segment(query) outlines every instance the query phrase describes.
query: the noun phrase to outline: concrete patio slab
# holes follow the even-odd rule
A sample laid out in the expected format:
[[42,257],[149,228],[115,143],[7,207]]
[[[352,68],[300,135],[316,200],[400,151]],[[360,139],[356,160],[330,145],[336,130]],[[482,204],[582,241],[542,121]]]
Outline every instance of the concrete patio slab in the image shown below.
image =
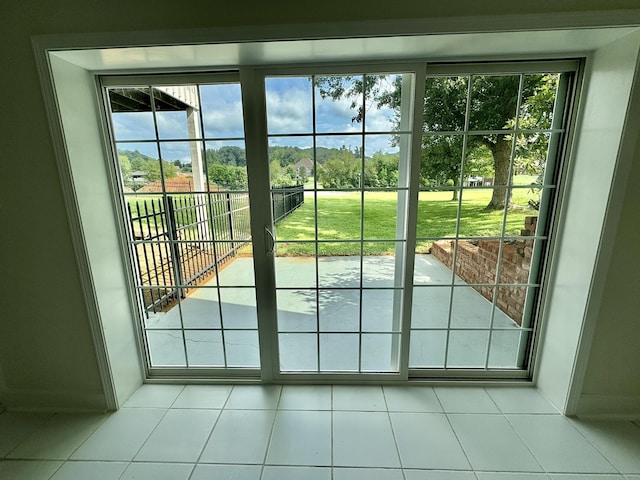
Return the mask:
[[[394,299],[399,297],[394,278],[395,260],[393,256],[371,256],[362,258],[356,257],[320,257],[317,262],[311,257],[277,257],[276,262],[280,367],[285,371],[395,371],[394,345],[399,341],[398,326],[394,327]],[[417,255],[415,264],[410,363],[411,368],[483,368],[487,360],[487,349],[489,345],[489,368],[517,368],[519,344],[526,333],[510,318],[459,278],[452,278],[452,271],[431,255]],[[217,290],[215,278],[201,287],[192,289],[189,295],[167,312],[149,314],[146,324],[153,366],[186,366],[185,349],[191,366],[225,367],[225,354],[228,367],[259,367],[259,357],[255,289],[248,286],[247,275],[253,268],[251,258],[237,258],[220,273],[220,284],[231,287]],[[185,328],[184,339],[180,330],[168,330]]]

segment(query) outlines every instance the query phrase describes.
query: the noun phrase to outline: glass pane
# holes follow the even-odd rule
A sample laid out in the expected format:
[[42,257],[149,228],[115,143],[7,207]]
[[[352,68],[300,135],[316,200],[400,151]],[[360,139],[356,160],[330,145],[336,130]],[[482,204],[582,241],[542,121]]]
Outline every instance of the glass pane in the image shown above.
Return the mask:
[[[463,186],[467,188],[483,188],[492,187],[495,182],[495,159],[491,149],[497,140],[498,136],[492,135],[481,136],[469,135],[464,163],[463,180]],[[511,153],[510,148],[510,141],[508,146],[509,150],[504,152],[507,171],[503,173],[505,181],[502,183],[507,183],[509,162]]]
[[391,239],[402,238],[404,234],[404,227],[397,231],[397,218],[398,198],[399,192],[395,191],[385,192],[364,192],[364,232],[363,236],[365,240],[382,239]]
[[361,136],[345,135],[339,136],[319,136],[316,140],[317,177],[318,188],[327,189],[357,189],[361,188],[362,166],[362,140]]
[[469,328],[473,329],[482,328],[489,328],[491,324],[493,291],[494,287],[470,287],[458,286],[453,288],[453,298],[451,308],[451,328]]
[[117,141],[134,140],[146,140],[155,138],[155,126],[153,120],[153,115],[151,111],[146,111],[142,112],[112,113],[114,136]]
[[420,187],[448,187],[451,191],[450,199],[456,200],[457,196],[455,187],[460,187],[462,168],[463,149],[464,139],[463,135],[424,135],[422,141],[422,155],[420,173]]
[[506,284],[515,283],[526,284],[529,280],[529,275],[531,263],[533,240],[523,240],[521,241],[508,241],[503,243],[502,248],[502,262],[500,268],[500,274],[498,282]]
[[190,330],[186,330],[185,335],[187,350],[187,354],[189,362],[189,366],[214,367],[224,367],[224,351],[222,345],[222,335],[220,331]]
[[246,163],[246,155],[244,142],[240,141],[226,141],[224,142],[207,142],[205,155],[206,159],[206,170],[209,183],[208,190],[213,192],[222,190],[229,191],[244,191],[248,189],[248,185]]
[[463,131],[465,124],[465,120],[467,100],[468,82],[468,76],[453,76],[451,77],[428,77],[425,82],[424,117],[424,125],[426,131]]
[[160,149],[163,161],[156,164],[153,168],[158,170],[150,170],[149,175],[149,179],[152,183],[147,186],[151,186],[155,183],[156,175],[158,180],[162,178],[165,190],[168,193],[202,191],[206,190],[203,175],[191,176],[187,176],[181,173],[182,165],[198,164],[202,163],[201,150],[197,142],[161,142]]
[[218,281],[221,286],[251,286],[255,285],[254,265],[251,248],[250,239],[240,242],[217,242],[218,250],[218,260],[220,264],[218,269],[219,273]]
[[325,191],[317,193],[317,217],[318,239],[325,240],[339,239],[342,240],[356,240],[361,238],[361,196],[360,192],[347,191]]
[[453,280],[453,273],[451,268],[453,249],[453,241],[444,241],[434,242],[430,250],[431,254],[416,254],[414,262],[414,285],[450,285]]
[[491,284],[495,283],[497,270],[498,258],[501,242],[500,240],[480,240],[469,241],[461,240],[457,242],[456,263],[455,273],[457,278],[468,284]]
[[[176,111],[156,111],[156,120],[158,128],[158,138],[163,139],[182,139],[199,138],[198,134],[192,130],[191,135],[189,134],[187,122],[187,114],[186,110],[180,110]],[[192,121],[195,121],[199,128],[199,118],[195,116]]]
[[361,371],[378,372],[397,372],[399,344],[400,335],[390,334],[362,334]]
[[[156,142],[150,143],[117,143],[118,161],[124,185],[124,189],[125,193],[150,191],[145,187],[151,182],[159,181],[160,177],[158,158],[159,156]],[[159,187],[151,191],[160,191]]]
[[530,290],[532,294],[534,290],[529,287],[503,286],[499,286],[497,292],[496,306],[493,325],[494,328],[511,328],[522,325],[527,296]]
[[317,331],[317,319],[316,292],[313,290],[278,290],[276,293],[278,308],[278,331],[282,332],[311,331]]
[[412,313],[412,318],[411,322],[412,328],[446,328],[448,324],[451,288],[447,287],[415,287],[413,292]]
[[[437,190],[435,191],[423,191],[419,193],[418,203],[417,232],[417,238],[433,238],[452,237],[456,235],[456,230],[458,211],[458,201],[453,199],[454,192]],[[425,253],[430,245],[430,241],[418,242],[420,252]]]
[[344,242],[342,243],[322,243],[318,245],[321,257],[318,260],[319,287],[326,287],[351,288],[360,286],[361,276],[360,243]]
[[279,352],[280,370],[285,372],[290,371],[317,371],[318,367],[317,357],[318,353],[317,344],[318,340],[316,334],[303,334],[290,333],[286,334],[279,334]]
[[204,85],[200,86],[200,97],[203,123],[204,123],[204,135],[209,138],[240,138],[244,136],[244,130],[242,104],[241,88],[239,84],[217,84],[215,85]]
[[403,81],[403,74],[383,74],[379,75],[364,75],[366,93],[365,98],[366,103],[364,108],[365,116],[364,120],[366,132],[389,132],[397,130],[399,118],[401,110],[401,92]]
[[552,125],[554,105],[557,93],[559,74],[547,73],[537,74],[524,75],[523,82],[523,96],[519,119],[519,128],[522,130],[537,130],[550,129]]
[[224,288],[220,290],[220,296],[222,304],[222,315],[223,323],[225,328],[243,329],[253,329],[257,328],[256,294],[254,288]]
[[[492,332],[488,364],[488,368],[524,368],[524,355],[520,355],[521,348],[525,345],[531,332],[521,330],[493,330]],[[521,361],[519,357],[523,357]]]
[[[537,133],[535,134],[521,134],[517,136],[517,140],[514,163],[514,174],[513,185],[519,185],[535,186],[545,184],[545,173],[550,142],[552,138],[552,134],[548,133]],[[554,141],[558,141],[559,134],[553,134]]]
[[399,177],[399,147],[400,137],[406,142],[410,141],[408,135],[366,135],[365,140],[365,147],[364,188],[395,188],[408,186],[408,176],[406,175],[401,180]]
[[393,290],[364,290],[362,293],[362,331],[390,332],[398,329],[394,324],[394,299],[397,295],[398,307],[401,300],[401,292]]
[[145,317],[144,322],[146,328],[153,329],[181,328],[182,324],[177,300],[178,290],[174,288],[165,288],[161,289],[149,288],[141,289],[145,306]]
[[[508,189],[502,188],[494,188],[492,189],[464,189],[462,193],[462,198],[460,214],[459,232],[459,236],[464,237],[495,236],[501,236],[505,212],[505,205]],[[495,205],[495,208],[488,206]]]
[[542,194],[545,194],[550,193],[550,189],[544,189],[542,193],[537,193],[541,191],[539,190],[513,188],[512,191],[513,206],[507,211],[507,221],[505,227],[505,235],[510,236],[531,236],[536,235],[538,222],[538,211],[532,206],[537,206]]
[[271,181],[272,187],[276,187],[287,186],[295,184],[306,184],[308,188],[312,188],[314,183],[316,166],[314,161],[315,155],[313,147],[313,137],[269,137],[269,158]]
[[400,287],[401,278],[396,278],[396,271],[400,276],[401,266],[396,264],[401,258],[395,256],[394,247],[402,246],[399,241],[397,245],[391,242],[377,243],[370,242],[364,245],[365,251],[365,255],[362,260],[362,278],[364,287]]
[[[276,272],[276,286],[279,288],[286,288],[290,287],[299,288],[314,288],[316,285],[316,262],[312,253],[306,254],[302,251],[306,249],[313,253],[315,248],[314,244],[297,243],[295,244],[282,244],[278,242],[276,248],[275,268]],[[290,252],[293,247],[297,247],[300,251]],[[280,256],[286,253],[292,256]]]
[[445,363],[445,354],[447,339],[447,332],[440,330],[428,330],[424,331],[411,331],[409,362],[409,368],[443,368]]
[[149,87],[125,87],[123,88],[114,88],[108,89],[109,98],[112,115],[112,121],[115,139],[118,141],[127,140],[147,140],[156,138],[155,131],[155,127],[150,99]]
[[486,359],[489,336],[489,331],[472,331],[474,330],[465,331],[453,330],[449,334],[447,360],[446,366],[450,368],[484,368],[486,363]]
[[213,248],[209,228],[206,196],[178,193],[165,196],[165,201],[167,208],[168,236],[171,240],[180,242],[176,247],[180,252],[182,270],[181,279],[188,279],[195,275],[196,276],[213,267],[215,260],[213,256]]
[[320,331],[340,331],[355,332],[359,331],[360,306],[360,294],[359,290],[322,290],[318,292],[319,298],[319,317]]
[[291,243],[284,245],[287,240],[313,240],[316,238],[315,223],[315,209],[313,192],[305,192],[300,189],[292,190],[293,189],[272,190],[272,201],[274,213],[282,217],[275,225],[275,235],[278,240],[281,247],[285,248],[288,253],[292,248],[300,254],[303,250],[308,254],[313,254],[315,250],[311,243],[297,244]]
[[225,348],[227,359],[227,365],[230,367],[251,367],[258,368],[260,364],[260,354],[258,340],[258,332],[253,330],[238,330],[224,331]]
[[216,288],[190,288],[188,296],[180,300],[180,308],[182,316],[182,321],[185,328],[220,328],[220,306],[218,302],[218,293]]
[[353,371],[357,372],[359,367],[359,334],[320,334],[320,367],[322,371]]
[[183,333],[179,330],[147,330],[146,333],[151,361],[151,366],[186,366],[183,338]]
[[519,93],[520,75],[495,76],[491,75],[472,76],[472,83],[469,126],[470,130],[500,130],[512,127],[513,119],[515,118]]
[[315,78],[315,108],[316,112],[315,123],[316,131],[320,133],[333,132],[357,132],[362,131],[362,122],[364,113],[363,104],[363,76],[323,76]]
[[167,311],[175,306],[175,290],[171,288],[163,287],[157,288],[148,288],[138,289],[137,292],[140,298],[140,302],[144,309],[144,326],[147,328],[180,328],[181,324],[179,315],[177,311],[171,315],[167,315]]
[[311,77],[273,77],[265,79],[268,134],[312,133],[313,129],[312,96],[312,82]]
[[[230,226],[233,231],[229,235],[232,240],[238,240],[242,242],[233,246],[238,249],[240,244],[251,248],[250,244],[244,245],[244,242],[250,242],[251,238],[250,216],[249,209],[249,193],[227,193],[226,196],[227,207],[231,216]],[[244,248],[238,253],[247,254],[252,250]]]

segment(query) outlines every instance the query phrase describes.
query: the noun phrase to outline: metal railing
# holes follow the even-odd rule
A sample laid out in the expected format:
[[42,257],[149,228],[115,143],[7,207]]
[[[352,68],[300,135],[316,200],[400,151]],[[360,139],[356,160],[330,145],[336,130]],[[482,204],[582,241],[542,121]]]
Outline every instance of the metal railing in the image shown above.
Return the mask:
[[[145,308],[155,312],[171,304],[180,296],[184,296],[191,286],[199,285],[216,273],[216,269],[238,255],[244,247],[249,253],[251,238],[248,193],[212,192],[175,194],[160,197],[152,196],[145,198],[126,196],[127,207],[132,236],[134,265],[142,293]],[[280,221],[298,208],[304,201],[303,186],[281,188],[272,192],[272,202],[275,220]]]

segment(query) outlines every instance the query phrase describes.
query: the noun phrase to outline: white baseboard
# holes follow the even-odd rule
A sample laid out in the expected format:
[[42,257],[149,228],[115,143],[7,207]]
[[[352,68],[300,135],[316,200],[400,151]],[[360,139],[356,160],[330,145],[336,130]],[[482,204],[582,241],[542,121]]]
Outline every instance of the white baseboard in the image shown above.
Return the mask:
[[39,390],[16,389],[12,390],[4,390],[3,395],[4,405],[8,411],[54,412],[103,412],[107,410],[105,396],[102,391],[61,391]]
[[581,395],[576,411],[576,415],[583,418],[591,418],[636,420],[640,419],[640,396],[624,396],[602,395]]

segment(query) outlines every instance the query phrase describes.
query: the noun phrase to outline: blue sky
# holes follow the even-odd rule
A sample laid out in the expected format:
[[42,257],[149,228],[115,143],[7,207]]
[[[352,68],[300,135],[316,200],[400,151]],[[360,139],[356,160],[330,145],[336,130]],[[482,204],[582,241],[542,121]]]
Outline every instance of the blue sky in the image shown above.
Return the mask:
[[[284,135],[313,133],[313,99],[312,84],[309,77],[279,77],[266,79],[267,122],[270,135],[278,135],[270,137],[270,145],[312,147],[312,136],[288,137]],[[202,85],[200,92],[205,136],[210,138],[241,139],[244,135],[240,86],[236,84]],[[316,133],[361,133],[364,125],[352,121],[358,109],[351,109],[351,99],[323,99],[315,92]],[[161,141],[162,158],[171,161],[178,159],[184,162],[190,162],[189,142],[163,142],[162,140],[178,140],[188,138],[186,111],[172,112],[157,112],[158,137]],[[155,140],[155,131],[152,112],[113,113],[114,130],[117,142],[136,140]],[[365,129],[367,133],[394,130],[394,111],[388,108],[379,109],[370,104],[366,111]],[[362,137],[355,135],[332,135],[316,137],[317,146],[338,148],[344,146],[352,150],[360,145]],[[391,135],[377,135],[366,136],[365,155],[371,155],[377,151],[391,152],[398,150],[390,145]],[[118,148],[122,149],[137,150],[156,159],[158,154],[155,143],[134,142],[130,143],[119,143]],[[207,148],[219,148],[224,145],[244,146],[243,141],[226,141],[208,142]]]

